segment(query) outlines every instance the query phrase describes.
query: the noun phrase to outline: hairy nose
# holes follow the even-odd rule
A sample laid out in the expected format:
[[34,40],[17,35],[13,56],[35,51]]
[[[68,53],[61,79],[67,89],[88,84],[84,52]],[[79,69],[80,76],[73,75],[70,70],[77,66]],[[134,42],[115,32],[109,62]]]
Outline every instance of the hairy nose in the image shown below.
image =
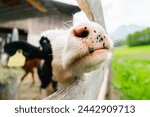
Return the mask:
[[81,41],[82,44],[87,47],[88,52],[91,53],[95,51],[93,50],[100,49],[108,49],[110,44],[109,40],[107,39],[105,33],[100,30],[98,30],[98,28],[91,27],[85,26],[81,26],[76,28],[73,30],[73,35],[80,41]]

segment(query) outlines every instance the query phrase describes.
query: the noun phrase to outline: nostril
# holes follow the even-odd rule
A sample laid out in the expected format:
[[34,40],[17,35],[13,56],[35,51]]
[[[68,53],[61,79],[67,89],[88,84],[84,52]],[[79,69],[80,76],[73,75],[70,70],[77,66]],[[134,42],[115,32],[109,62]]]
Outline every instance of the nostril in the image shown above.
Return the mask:
[[80,29],[74,29],[74,34],[76,37],[83,38],[87,37],[89,34],[89,30],[88,32],[87,28],[84,28]]

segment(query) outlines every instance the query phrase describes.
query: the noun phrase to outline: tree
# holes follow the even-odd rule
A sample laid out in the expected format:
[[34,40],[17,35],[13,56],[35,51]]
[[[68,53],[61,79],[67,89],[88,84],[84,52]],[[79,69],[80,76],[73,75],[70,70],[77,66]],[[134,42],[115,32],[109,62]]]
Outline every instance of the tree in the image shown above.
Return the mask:
[[146,45],[150,45],[150,28],[147,28],[141,31],[138,31],[132,34],[129,34],[126,39],[126,42],[128,46],[135,46]]

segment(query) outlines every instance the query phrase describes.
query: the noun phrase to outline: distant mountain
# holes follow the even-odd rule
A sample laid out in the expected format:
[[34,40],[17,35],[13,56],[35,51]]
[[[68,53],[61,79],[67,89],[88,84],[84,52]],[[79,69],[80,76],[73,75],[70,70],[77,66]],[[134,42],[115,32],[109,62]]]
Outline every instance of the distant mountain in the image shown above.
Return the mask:
[[114,32],[110,34],[110,37],[114,40],[122,40],[123,39],[128,35],[137,31],[139,31],[145,28],[145,27],[140,26],[136,25],[123,25],[121,26],[114,31]]

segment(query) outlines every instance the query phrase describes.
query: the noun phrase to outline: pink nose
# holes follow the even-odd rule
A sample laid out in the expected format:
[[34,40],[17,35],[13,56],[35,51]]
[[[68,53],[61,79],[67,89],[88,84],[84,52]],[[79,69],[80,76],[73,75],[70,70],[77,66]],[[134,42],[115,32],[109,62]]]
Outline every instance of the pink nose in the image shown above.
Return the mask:
[[94,29],[93,27],[89,26],[82,26],[78,27],[73,30],[73,34],[78,40],[82,42],[82,44],[86,46],[89,53],[91,53],[95,51],[93,50],[100,49],[108,49],[109,45],[108,38],[107,40],[106,35],[96,28]]

